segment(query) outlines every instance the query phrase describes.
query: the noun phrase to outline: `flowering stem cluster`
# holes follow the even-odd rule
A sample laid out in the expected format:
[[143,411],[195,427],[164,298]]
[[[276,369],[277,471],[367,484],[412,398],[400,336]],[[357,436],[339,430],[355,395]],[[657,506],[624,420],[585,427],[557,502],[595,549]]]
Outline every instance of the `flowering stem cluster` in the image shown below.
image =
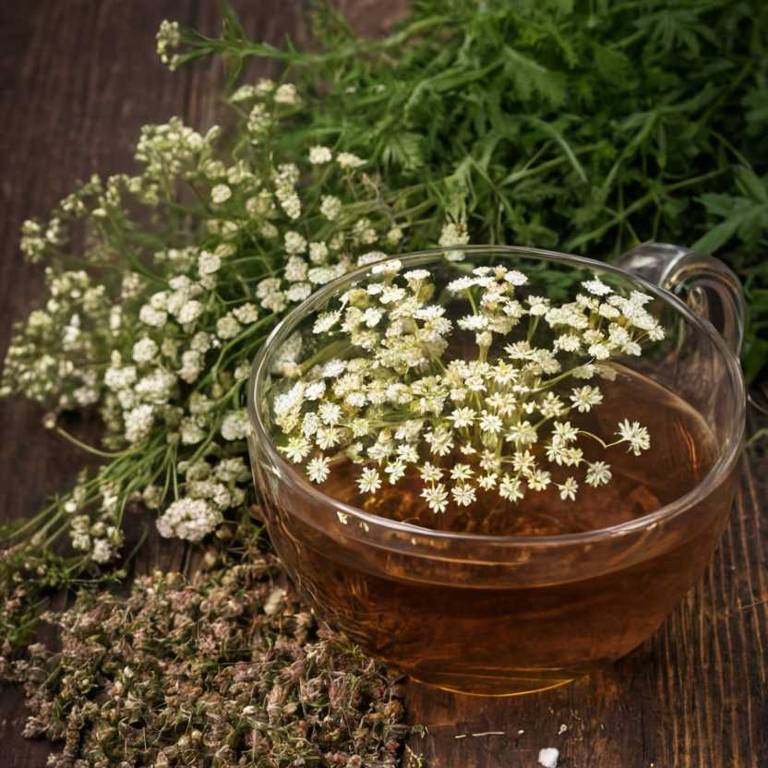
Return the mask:
[[[605,449],[623,445],[636,456],[650,447],[649,431],[639,423],[623,419],[610,436],[595,434],[579,425],[579,417],[601,404],[604,393],[594,379],[611,377],[616,371],[606,363],[619,356],[640,356],[643,342],[663,340],[664,330],[645,307],[652,297],[634,290],[628,295],[596,278],[582,282],[583,291],[563,305],[526,290],[527,275],[504,266],[479,266],[449,282],[442,293],[429,269],[403,270],[398,259],[373,266],[368,280],[351,286],[332,307],[316,316],[312,330],[322,345],[309,363],[297,368],[292,382],[272,394],[272,408],[281,450],[290,461],[303,464],[308,477],[317,484],[327,481],[335,462],[348,460],[361,467],[356,481],[362,493],[375,494],[380,488],[419,476],[422,495],[431,511],[443,514],[450,504],[469,508],[482,492],[493,492],[512,503],[555,484],[563,500],[575,500],[581,481],[596,488],[611,481],[611,467],[605,460],[587,461],[581,443],[589,439]],[[466,352],[468,337],[475,351]]]
[[[124,513],[133,500],[159,511],[159,533],[197,542],[247,506],[250,482],[244,447],[248,430],[244,389],[252,357],[277,319],[316,289],[356,266],[383,258],[387,251],[426,234],[428,226],[417,220],[424,211],[409,206],[409,194],[394,196],[385,191],[361,157],[325,145],[310,145],[288,150],[276,140],[302,106],[295,86],[263,79],[240,87],[229,98],[235,114],[232,138],[225,143],[218,127],[201,134],[174,118],[168,124],[144,126],[135,152],[141,173],[93,179],[61,202],[47,222],[29,221],[23,226],[22,250],[33,261],[46,261],[47,302],[17,326],[7,354],[0,394],[21,394],[44,403],[52,410],[45,422],[65,439],[105,461],[98,470],[82,476],[72,492],[56,499],[35,521],[10,532],[4,545],[16,545],[35,536],[45,547],[66,531],[82,565],[113,561],[122,546]],[[106,426],[101,446],[89,446],[57,423],[61,411],[97,407]],[[86,248],[73,254],[71,240],[82,234]],[[443,239],[462,241],[449,221]]]

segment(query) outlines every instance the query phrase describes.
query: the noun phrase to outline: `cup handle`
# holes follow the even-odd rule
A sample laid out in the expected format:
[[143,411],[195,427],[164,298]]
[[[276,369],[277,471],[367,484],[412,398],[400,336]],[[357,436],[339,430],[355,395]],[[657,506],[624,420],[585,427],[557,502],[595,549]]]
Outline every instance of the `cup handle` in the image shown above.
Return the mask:
[[681,246],[652,242],[637,246],[620,257],[616,266],[639,276],[680,297],[698,314],[713,324],[736,354],[740,353],[744,335],[746,307],[742,286],[733,271],[718,259],[698,254]]

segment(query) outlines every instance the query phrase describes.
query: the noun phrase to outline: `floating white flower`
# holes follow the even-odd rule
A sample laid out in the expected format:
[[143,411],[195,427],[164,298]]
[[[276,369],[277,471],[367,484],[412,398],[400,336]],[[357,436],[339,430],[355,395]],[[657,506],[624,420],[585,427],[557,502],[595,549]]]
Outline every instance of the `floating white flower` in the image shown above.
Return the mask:
[[591,280],[582,282],[582,286],[590,293],[600,297],[608,295],[612,293],[614,289],[602,282],[599,278],[596,277]]
[[361,492],[375,494],[377,490],[381,487],[381,481],[379,473],[375,468],[367,467],[363,469],[361,476],[356,481]]
[[364,160],[350,152],[342,152],[337,155],[337,162],[341,168],[348,169],[353,169],[358,168],[365,164],[365,160]]
[[421,493],[422,496],[426,501],[430,510],[437,513],[441,513],[446,511],[448,504],[448,495],[444,486],[440,483],[435,484],[424,488]]
[[618,433],[623,441],[628,442],[628,449],[636,455],[640,455],[644,451],[650,449],[650,437],[646,427],[642,426],[636,421],[630,422],[627,418],[618,424]]
[[[553,490],[565,501],[576,500],[581,483],[597,488],[611,481],[611,468],[605,461],[586,461],[581,440],[593,440],[607,450],[621,444],[637,456],[651,445],[646,427],[627,418],[616,426],[616,439],[604,439],[583,426],[580,416],[601,405],[605,396],[599,386],[572,382],[600,377],[611,381],[617,369],[606,361],[620,355],[637,355],[652,333],[663,336],[657,321],[645,310],[646,297],[621,295],[598,279],[586,281],[574,300],[559,304],[530,292],[527,275],[502,265],[468,268],[445,286],[451,307],[429,301],[441,291],[426,268],[404,271],[399,260],[377,262],[385,255],[372,252],[370,277],[354,285],[314,317],[311,342],[307,346],[320,361],[304,371],[294,360],[296,380],[273,397],[275,420],[286,436],[280,448],[292,462],[305,463],[308,476],[315,482],[325,482],[338,458],[360,466],[355,481],[361,493],[375,494],[383,487],[417,475],[423,485],[420,494],[429,510],[443,514],[451,504],[464,508],[476,502],[479,494],[493,492],[514,505],[531,493]],[[474,337],[476,356],[448,357],[452,333],[460,334],[463,351],[470,344],[464,331]],[[287,250],[312,249],[311,243],[285,241]],[[257,291],[262,300],[275,289],[264,280]],[[287,271],[303,278],[303,266],[288,264]],[[443,246],[456,235],[449,226]],[[327,354],[335,345],[344,359]]]
[[609,465],[605,462],[601,461],[597,461],[588,464],[585,482],[589,485],[596,487],[607,484],[611,480],[612,474]]
[[451,495],[458,506],[470,506],[476,499],[476,491],[471,485],[460,484],[452,487]]
[[572,390],[570,397],[574,407],[579,413],[585,413],[591,410],[596,405],[600,404],[603,400],[603,396],[599,388],[587,385]]
[[562,484],[558,484],[558,487],[561,500],[565,501],[566,500],[574,501],[578,490],[578,482],[572,477],[568,477]]
[[326,480],[330,472],[329,466],[330,460],[325,457],[315,457],[307,464],[307,475],[312,482],[321,483]]

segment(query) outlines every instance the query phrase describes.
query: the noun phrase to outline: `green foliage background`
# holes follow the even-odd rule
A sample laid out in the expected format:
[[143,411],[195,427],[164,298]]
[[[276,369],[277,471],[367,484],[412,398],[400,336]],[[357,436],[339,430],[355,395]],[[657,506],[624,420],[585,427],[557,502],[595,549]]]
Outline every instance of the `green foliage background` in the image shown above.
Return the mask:
[[306,141],[307,136],[358,152],[380,168],[390,189],[414,185],[456,219],[466,219],[474,242],[501,242],[552,247],[609,260],[640,241],[671,241],[721,256],[740,274],[752,312],[744,358],[747,377],[753,380],[768,359],[768,297],[763,253],[768,225],[768,105],[766,44],[768,5],[760,0],[486,0],[416,0],[396,30],[384,40],[360,39],[330,7],[322,6],[315,15],[316,50],[302,53],[288,44],[280,49],[251,41],[232,12],[226,11],[221,37],[212,39],[191,31],[185,33],[180,63],[215,52],[226,57],[233,85],[251,56],[278,59],[289,65],[287,75],[309,96],[299,129],[284,136],[286,142]]

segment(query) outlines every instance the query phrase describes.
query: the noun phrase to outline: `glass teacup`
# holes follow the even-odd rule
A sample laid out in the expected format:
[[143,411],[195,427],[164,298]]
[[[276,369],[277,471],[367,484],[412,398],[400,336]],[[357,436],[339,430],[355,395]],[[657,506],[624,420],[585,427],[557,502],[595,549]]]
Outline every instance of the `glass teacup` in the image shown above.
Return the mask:
[[626,654],[649,637],[704,571],[726,523],[732,501],[745,421],[745,390],[737,354],[743,331],[743,299],[737,280],[722,263],[672,246],[646,245],[628,253],[617,267],[578,257],[525,248],[469,246],[400,256],[404,268],[427,268],[446,282],[472,267],[499,264],[524,271],[545,287],[562,291],[591,275],[653,296],[653,313],[662,319],[668,335],[648,356],[619,361],[615,393],[604,408],[639,412],[651,426],[655,449],[638,461],[614,497],[602,497],[595,518],[609,523],[564,534],[508,535],[440,530],[384,517],[313,485],[277,451],[268,394],[279,378],[273,371],[286,346],[311,327],[312,318],[352,285],[366,282],[373,267],[363,267],[322,288],[286,317],[272,333],[254,363],[249,389],[251,461],[271,539],[297,586],[319,615],[375,656],[416,679],[446,689],[480,695],[514,695],[558,686]]

